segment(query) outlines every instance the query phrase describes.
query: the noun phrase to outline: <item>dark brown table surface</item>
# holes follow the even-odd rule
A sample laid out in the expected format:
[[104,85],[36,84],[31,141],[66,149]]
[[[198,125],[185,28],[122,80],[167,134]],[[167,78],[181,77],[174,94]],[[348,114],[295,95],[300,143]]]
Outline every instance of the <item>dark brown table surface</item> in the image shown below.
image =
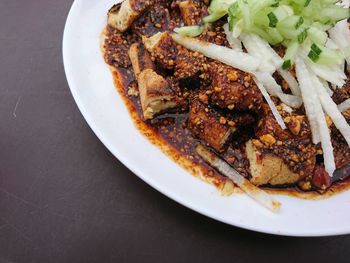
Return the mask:
[[62,63],[61,46],[64,25],[72,0],[0,0],[0,198],[0,262],[75,262],[259,262],[293,262],[298,261],[331,262],[350,262],[350,236],[315,238],[296,238],[272,236],[243,230],[209,219],[178,204],[156,191],[139,179],[112,156],[89,128],[76,106],[67,84]]

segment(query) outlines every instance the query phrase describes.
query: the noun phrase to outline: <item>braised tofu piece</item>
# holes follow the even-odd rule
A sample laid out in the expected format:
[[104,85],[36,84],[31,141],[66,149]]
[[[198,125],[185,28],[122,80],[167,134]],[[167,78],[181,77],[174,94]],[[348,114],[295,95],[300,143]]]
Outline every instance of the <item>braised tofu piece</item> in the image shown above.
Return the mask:
[[136,79],[144,69],[155,69],[154,63],[152,61],[150,55],[146,49],[141,45],[143,44],[135,43],[130,46],[129,53],[129,55],[133,68]]
[[332,98],[336,104],[339,104],[350,98],[350,78],[348,78],[345,84],[342,88],[337,88],[334,92],[332,96]]
[[139,17],[133,24],[131,28],[135,32],[139,35],[143,36],[150,37],[159,32],[170,31],[175,27],[174,22],[171,18],[169,10],[166,6],[156,3]]
[[200,23],[202,19],[207,13],[207,9],[205,5],[204,5],[202,1],[194,0],[186,0],[188,1],[183,1],[179,3],[179,7],[183,20],[184,21],[186,25],[196,25]]
[[166,32],[161,33],[159,32],[151,37],[147,37],[143,36],[142,40],[146,48],[151,54],[153,59],[157,61],[163,68],[169,69],[173,69],[175,65],[175,61],[178,54],[178,50],[175,43],[170,35]]
[[213,93],[211,97],[211,102],[221,108],[227,108],[231,110],[242,110],[257,111],[260,107],[263,101],[261,92],[259,90],[250,74],[221,63],[214,62],[209,65],[210,74],[212,79]]
[[108,25],[109,25],[117,29],[122,32],[126,31],[129,28],[136,18],[140,16],[152,3],[151,1],[147,0],[125,0],[120,4],[115,5],[109,10],[108,15]]
[[247,125],[251,124],[254,120],[254,118],[248,114],[230,115],[225,116],[217,111],[211,108],[206,104],[201,101],[205,102],[205,98],[203,98],[200,94],[198,99],[195,98],[190,100],[190,106],[188,122],[188,127],[196,137],[200,138],[217,151],[221,152],[225,150],[225,147],[229,140],[231,136],[239,127],[243,125]]
[[[333,123],[330,127],[331,131],[331,135],[332,143],[334,150],[334,156],[335,160],[336,168],[339,169],[349,164],[350,162],[350,148],[347,143],[346,141],[334,124]],[[348,110],[343,112],[343,114],[348,123],[350,124],[350,110]]]
[[120,67],[125,68],[129,67],[131,63],[128,54],[128,50],[129,46],[127,42],[127,38],[124,35],[124,34],[113,28],[109,26],[108,26],[106,30],[108,31],[107,37],[105,39],[103,48],[107,50],[104,52],[104,56],[106,63],[117,68]]
[[256,185],[264,185],[268,184],[273,185],[286,185],[295,183],[300,180],[300,176],[296,173],[292,172],[288,167],[283,161],[282,159],[272,154],[266,153],[261,153],[258,147],[254,146],[257,144],[258,146],[260,142],[257,140],[251,140],[246,143],[246,154],[249,160],[250,164],[251,182]]
[[226,123],[220,122],[220,115],[216,112],[206,107],[206,105],[196,100],[195,100],[190,103],[190,109],[189,113],[188,126],[194,135],[203,140],[209,145],[217,151],[222,152],[224,148],[233,132],[235,131],[235,127],[231,126]]
[[175,64],[174,75],[180,82],[181,86],[191,88],[195,88],[199,86],[200,82],[198,79],[202,72],[204,72],[208,69],[207,58],[203,55],[197,52],[193,52],[183,47],[178,47],[178,53]]
[[278,107],[288,129],[282,130],[273,116],[267,104],[263,104],[261,111],[262,116],[257,128],[256,133],[257,139],[252,139],[246,143],[246,151],[250,164],[251,182],[256,185],[263,185],[267,184],[274,185],[286,185],[295,183],[307,176],[312,175],[316,161],[316,148],[312,142],[310,129],[305,115],[299,115],[282,111],[280,106]]
[[177,106],[177,100],[175,92],[171,88],[168,82],[161,75],[157,74],[154,70],[150,69],[144,69],[138,76],[138,83],[141,103],[143,114],[145,119],[152,119],[155,115],[166,111]]

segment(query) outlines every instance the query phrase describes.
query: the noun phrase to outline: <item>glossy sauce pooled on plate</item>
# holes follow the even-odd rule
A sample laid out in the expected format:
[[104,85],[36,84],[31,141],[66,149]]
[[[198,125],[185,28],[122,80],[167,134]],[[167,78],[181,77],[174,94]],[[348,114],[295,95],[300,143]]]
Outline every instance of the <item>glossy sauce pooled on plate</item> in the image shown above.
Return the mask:
[[[277,98],[273,98],[275,103],[287,126],[285,131],[279,127],[250,74],[244,72],[208,58],[197,52],[193,52],[175,43],[169,33],[177,26],[198,24],[207,13],[208,2],[199,0],[181,1],[145,1],[129,0],[127,12],[120,4],[113,7],[109,12],[108,19],[109,23],[104,32],[103,52],[105,60],[111,67],[117,89],[122,96],[136,125],[144,135],[184,168],[210,182],[229,195],[234,189],[233,184],[203,161],[195,151],[196,145],[200,143],[208,146],[254,184],[275,191],[292,194],[302,197],[317,197],[324,196],[346,189],[348,185],[350,150],[344,139],[331,122],[332,140],[337,170],[332,178],[324,171],[321,146],[312,144],[309,125],[303,109],[295,110],[291,114]],[[199,39],[219,45],[228,46],[226,36],[222,27],[226,20],[222,19],[208,27]],[[345,85],[342,89],[338,89],[333,96],[335,102],[340,103],[350,97],[350,85]],[[122,23],[115,18],[115,12],[125,12]],[[276,75],[282,87],[288,92],[288,86]],[[344,112],[345,119],[350,120],[349,112]],[[119,29],[115,28],[115,24],[119,24]]]

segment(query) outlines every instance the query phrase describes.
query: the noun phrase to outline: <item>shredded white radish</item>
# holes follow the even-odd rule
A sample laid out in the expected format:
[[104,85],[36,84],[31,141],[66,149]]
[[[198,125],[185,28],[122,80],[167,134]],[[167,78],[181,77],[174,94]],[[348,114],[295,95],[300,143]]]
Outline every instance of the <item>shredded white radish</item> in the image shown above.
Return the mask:
[[321,140],[321,144],[323,152],[324,161],[325,169],[329,175],[330,176],[332,177],[334,172],[336,168],[335,163],[332,144],[329,130],[326,121],[325,116],[323,112],[321,107],[319,114],[317,115],[317,119],[319,130]]
[[[328,31],[330,37],[340,49],[344,49],[349,47],[350,43],[350,32],[349,25],[346,19],[341,21],[340,21],[332,28]],[[350,57],[346,58],[346,60],[349,68],[350,61]]]
[[343,136],[347,142],[350,147],[350,127],[347,122],[346,120],[337,107],[337,106],[324,88],[322,84],[314,74],[312,77],[313,81],[315,84],[315,88],[318,94],[322,107],[332,120],[334,124],[339,131]]
[[346,100],[340,104],[338,106],[339,111],[343,112],[349,109],[350,109],[350,99],[348,99]]
[[266,52],[264,52],[264,49],[260,49],[257,43],[257,42],[252,39],[250,34],[241,34],[240,37],[244,46],[248,53],[249,54],[257,58],[260,62],[259,70],[264,72],[268,72],[272,74],[272,73],[276,71],[276,68],[271,62],[268,58]]
[[[312,133],[317,129],[319,139],[320,139],[323,152],[324,161],[325,169],[330,176],[332,176],[335,169],[335,164],[332,144],[330,134],[322,107],[320,102],[320,98],[318,95],[318,90],[321,89],[328,97],[328,95],[324,89],[322,83],[318,81],[316,75],[312,73],[298,56],[296,59],[296,71],[300,86],[304,102],[305,109],[308,117],[311,128]],[[315,144],[315,138],[314,133],[313,136],[314,142]]]
[[281,87],[269,73],[263,72],[256,72],[254,74],[258,80],[262,83],[270,95],[278,97],[282,102],[289,106],[293,108],[299,108],[302,104],[302,99],[299,97],[292,95],[283,93],[283,92]]
[[258,50],[264,54],[266,59],[270,60],[275,67],[277,69],[281,67],[283,63],[283,59],[278,55],[276,51],[272,48],[268,42],[259,36],[255,34],[249,34],[250,40],[250,41],[254,42],[258,46]]
[[220,61],[226,64],[239,69],[243,71],[250,72],[256,71],[260,65],[259,60],[252,56],[246,53],[236,50],[225,47],[196,39],[182,36],[178,34],[173,33],[171,35],[174,41],[190,50],[195,51],[201,53],[207,57]]
[[329,86],[329,83],[323,79],[318,78],[320,79],[318,80],[322,83],[323,87],[330,96],[332,96],[334,92],[333,91]]
[[308,75],[308,70],[305,64],[301,58],[297,57],[295,60],[296,69],[296,73],[299,84],[301,91],[305,109],[309,122],[313,140],[313,143],[316,144],[320,142],[320,135],[318,130],[317,117],[317,110],[315,106],[318,101],[317,95],[312,89],[313,84]]
[[281,103],[281,105],[284,111],[288,113],[292,113],[293,111],[293,109],[287,105],[283,103]]
[[239,187],[249,196],[263,206],[267,208],[273,212],[278,212],[280,208],[281,204],[264,191],[251,183],[250,181],[241,175],[233,168],[230,165],[213,153],[200,144],[196,148],[196,152],[207,162],[214,168],[216,169],[235,183]]
[[269,106],[277,122],[280,126],[282,129],[286,129],[286,126],[283,120],[276,107],[268,93],[262,83],[255,78],[257,77],[254,77],[255,82],[259,89]]
[[282,77],[287,83],[293,95],[300,97],[301,97],[301,94],[298,82],[296,80],[292,74],[288,71],[281,69],[278,70],[279,73]]
[[310,61],[306,60],[308,66],[313,72],[313,73],[327,81],[339,87],[342,87],[345,83],[346,78],[347,78],[343,70],[338,66],[329,66],[317,64]]
[[242,45],[241,41],[233,36],[232,32],[229,31],[229,27],[227,23],[223,26],[226,36],[227,40],[229,43],[232,49],[236,49],[240,51],[242,51]]

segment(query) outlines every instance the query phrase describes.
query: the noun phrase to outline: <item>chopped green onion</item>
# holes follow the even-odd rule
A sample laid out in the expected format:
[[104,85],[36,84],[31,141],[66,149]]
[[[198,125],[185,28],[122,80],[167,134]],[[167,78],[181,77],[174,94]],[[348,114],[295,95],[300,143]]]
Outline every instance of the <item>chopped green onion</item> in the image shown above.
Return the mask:
[[284,62],[282,67],[284,68],[282,69],[288,69],[294,64],[294,60],[297,53],[299,49],[299,43],[295,41],[292,41],[287,48],[286,52],[284,56]]
[[311,0],[306,0],[304,6],[305,7],[306,7],[310,4]]
[[299,34],[297,38],[300,45],[301,44],[304,42],[308,35],[308,28],[305,29]]
[[304,22],[304,21],[303,17],[299,17],[299,19],[297,23],[295,25],[295,29],[298,29]]
[[292,64],[291,61],[292,60],[285,60],[282,65],[282,68],[285,69],[290,69]]
[[328,38],[328,34],[325,32],[315,27],[311,26],[308,31],[308,35],[312,41],[318,44],[325,45],[326,42]]
[[207,16],[202,19],[203,23],[210,23],[214,22],[218,20],[227,14],[225,13],[213,13]]
[[203,27],[199,26],[186,26],[179,28],[175,28],[174,31],[175,32],[183,36],[191,37],[195,37],[201,35],[203,32]]
[[311,46],[311,50],[317,54],[318,55],[319,55],[323,52],[322,51],[314,42]]
[[310,50],[309,54],[308,52],[308,56],[313,62],[317,62],[319,58],[319,55],[314,52],[313,50]]
[[278,22],[278,20],[276,16],[273,12],[271,12],[267,15],[269,19],[269,27],[276,27],[276,26]]
[[234,16],[236,16],[238,14],[239,10],[239,6],[238,2],[236,2],[232,4],[228,9],[228,11],[229,15]]

